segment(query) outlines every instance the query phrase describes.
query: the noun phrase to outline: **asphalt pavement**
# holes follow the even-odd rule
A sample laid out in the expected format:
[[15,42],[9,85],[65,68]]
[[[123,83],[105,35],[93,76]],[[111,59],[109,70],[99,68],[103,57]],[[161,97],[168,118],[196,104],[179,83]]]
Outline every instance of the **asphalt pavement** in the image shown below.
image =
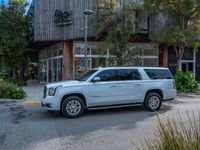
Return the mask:
[[0,149],[3,150],[105,150],[134,150],[136,145],[141,145],[141,142],[144,142],[144,138],[156,138],[157,114],[164,120],[175,115],[179,112],[183,116],[183,120],[187,121],[187,112],[191,112],[200,108],[200,96],[194,95],[186,95],[178,97],[172,101],[164,102],[162,108],[158,113],[145,111],[142,107],[134,107],[118,109],[87,111],[82,117],[75,119],[66,119],[58,113],[48,113],[47,111],[43,110],[40,104],[34,103],[35,104],[19,103],[0,104]]

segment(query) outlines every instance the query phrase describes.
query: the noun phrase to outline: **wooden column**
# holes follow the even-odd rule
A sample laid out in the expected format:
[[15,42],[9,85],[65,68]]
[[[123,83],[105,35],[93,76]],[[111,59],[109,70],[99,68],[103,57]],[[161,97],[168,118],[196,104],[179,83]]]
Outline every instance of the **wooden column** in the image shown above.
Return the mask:
[[63,68],[64,78],[66,80],[72,80],[73,78],[73,42],[64,42],[63,56],[63,60],[64,70]]
[[162,67],[168,67],[167,64],[168,58],[167,60],[168,56],[168,49],[166,44],[159,44],[159,66]]

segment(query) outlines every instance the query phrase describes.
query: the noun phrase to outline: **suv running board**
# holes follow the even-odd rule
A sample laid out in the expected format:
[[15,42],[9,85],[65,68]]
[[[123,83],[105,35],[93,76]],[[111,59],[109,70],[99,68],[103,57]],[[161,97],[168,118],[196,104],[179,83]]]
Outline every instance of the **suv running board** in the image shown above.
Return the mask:
[[116,108],[128,107],[135,106],[140,106],[144,104],[142,103],[133,103],[129,104],[120,104],[114,105],[102,106],[88,107],[85,109],[92,110],[103,109]]

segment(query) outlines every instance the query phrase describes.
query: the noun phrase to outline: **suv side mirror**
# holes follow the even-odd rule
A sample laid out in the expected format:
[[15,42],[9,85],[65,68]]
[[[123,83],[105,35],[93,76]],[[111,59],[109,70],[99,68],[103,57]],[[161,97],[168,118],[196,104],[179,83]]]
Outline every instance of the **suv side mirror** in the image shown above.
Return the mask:
[[100,81],[100,77],[95,77],[92,81],[92,82],[96,82]]

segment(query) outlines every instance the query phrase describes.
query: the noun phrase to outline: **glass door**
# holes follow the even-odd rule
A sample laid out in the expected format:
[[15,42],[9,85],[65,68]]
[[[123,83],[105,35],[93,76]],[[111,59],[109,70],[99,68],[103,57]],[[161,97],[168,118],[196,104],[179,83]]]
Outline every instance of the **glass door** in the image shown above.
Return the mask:
[[182,62],[181,64],[181,68],[183,72],[188,72],[189,71],[193,72],[194,71],[193,66],[193,62]]
[[61,58],[52,58],[54,59],[49,59],[48,62],[48,82],[55,82],[60,81],[64,79],[63,72],[63,59]]
[[57,81],[61,81],[64,80],[63,69],[63,62],[62,58],[58,58],[57,61],[57,69],[58,67],[57,74]]
[[43,60],[45,61],[41,61],[39,64],[39,77],[41,82],[45,82],[46,84],[47,80],[47,60]]
[[48,62],[48,76],[47,80],[48,82],[52,82],[52,71],[53,67],[52,64],[52,59],[49,59]]

